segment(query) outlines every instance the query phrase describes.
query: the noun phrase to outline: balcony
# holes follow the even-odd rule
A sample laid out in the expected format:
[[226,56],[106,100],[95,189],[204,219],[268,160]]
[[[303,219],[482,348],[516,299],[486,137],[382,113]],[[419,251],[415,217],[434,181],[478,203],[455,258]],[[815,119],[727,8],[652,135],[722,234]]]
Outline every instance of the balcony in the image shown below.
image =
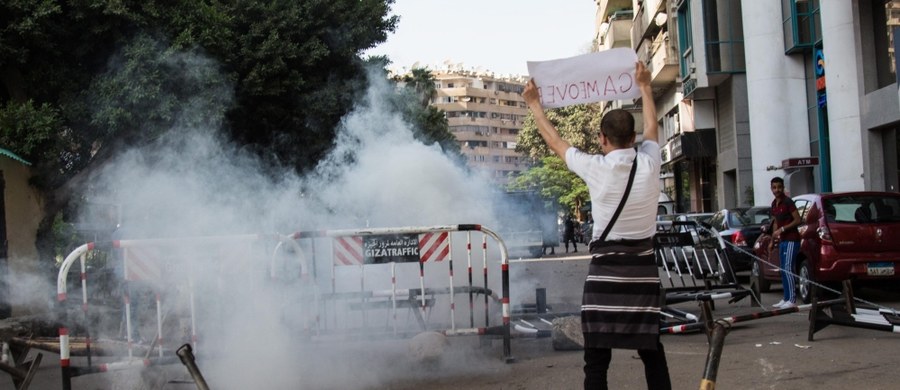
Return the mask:
[[[645,0],[638,10],[636,10],[633,24],[631,32],[631,37],[632,47],[637,51],[645,42],[643,41],[651,39],[657,35],[665,23],[666,20],[665,9],[666,0]],[[663,17],[659,18],[660,14]]]
[[674,46],[674,42],[670,42],[668,32],[664,32],[657,35],[649,48],[650,61],[648,67],[651,73],[651,84],[654,86],[665,86],[674,82],[678,76],[679,68],[679,59],[678,52]]
[[626,47],[631,47],[631,37],[630,33],[632,25],[632,20],[626,17],[620,17],[615,19],[611,18],[609,22],[604,23],[606,26],[604,32],[601,28],[600,35],[601,33],[598,49],[600,51],[613,48]]
[[606,17],[618,11],[625,10],[631,10],[633,6],[633,0],[597,0],[598,8],[598,13],[601,18],[605,20]]

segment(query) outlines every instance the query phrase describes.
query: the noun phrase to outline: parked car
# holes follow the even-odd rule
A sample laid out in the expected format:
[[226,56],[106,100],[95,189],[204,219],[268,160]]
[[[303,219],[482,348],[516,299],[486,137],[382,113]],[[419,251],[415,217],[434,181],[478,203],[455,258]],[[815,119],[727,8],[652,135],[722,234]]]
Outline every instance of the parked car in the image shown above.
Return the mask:
[[722,209],[711,216],[704,226],[714,228],[727,243],[726,254],[730,261],[731,268],[735,272],[751,270],[754,257],[753,253],[754,244],[761,233],[761,227],[769,222],[769,215],[770,207],[766,206],[756,206],[758,207]]
[[677,214],[675,220],[678,221],[694,221],[700,224],[708,223],[715,213],[685,213],[681,214]]
[[[852,280],[858,283],[900,280],[900,273],[896,272],[900,264],[900,194],[884,192],[845,192],[839,193],[808,194],[793,197],[802,219],[799,229],[801,236],[800,252],[793,273],[799,277],[798,295],[805,304],[811,301],[811,290],[808,281],[827,283]],[[755,245],[754,251],[760,259],[766,259],[772,265],[756,261],[751,272],[751,286],[762,292],[768,291],[770,285],[781,281],[777,251],[768,251],[771,236],[767,228]]]

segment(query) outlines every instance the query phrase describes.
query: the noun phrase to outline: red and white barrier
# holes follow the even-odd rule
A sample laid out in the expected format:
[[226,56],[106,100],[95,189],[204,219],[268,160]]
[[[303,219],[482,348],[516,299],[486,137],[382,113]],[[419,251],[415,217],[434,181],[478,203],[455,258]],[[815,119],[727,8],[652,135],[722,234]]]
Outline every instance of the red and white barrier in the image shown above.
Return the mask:
[[[326,319],[319,325],[330,334],[346,329],[348,323],[347,318],[339,318],[336,301],[342,301],[346,307],[361,308],[361,317],[365,320],[366,307],[377,307],[378,286],[388,292],[390,301],[384,300],[388,320],[394,333],[398,333],[397,314],[401,303],[408,305],[410,296],[415,298],[421,327],[433,330],[431,326],[442,326],[421,323],[423,317],[433,315],[434,309],[431,297],[435,294],[446,295],[447,309],[446,316],[450,318],[446,333],[455,335],[468,332],[460,332],[457,320],[456,293],[470,293],[470,318],[469,329],[475,329],[475,309],[474,291],[488,291],[488,253],[487,238],[491,236],[497,243],[496,250],[500,252],[501,278],[504,293],[498,300],[503,326],[508,329],[510,322],[508,260],[508,254],[502,240],[493,232],[478,225],[452,225],[428,227],[378,228],[296,232],[291,236],[299,240],[324,240],[332,258],[322,262],[330,265],[330,291],[322,301],[328,302],[320,315]],[[467,257],[468,281],[457,281],[454,271],[453,236],[454,232],[465,232]],[[482,250],[483,286],[473,287],[472,232],[482,232]],[[409,246],[391,246],[383,242],[379,243],[376,236],[392,237],[397,242],[414,239],[418,250],[414,261]],[[485,329],[489,328],[491,313],[489,295],[484,293],[484,313]],[[434,269],[446,266],[447,284],[436,282]],[[401,288],[401,282],[410,287],[412,272],[411,267],[417,267],[416,288]],[[382,252],[388,252],[401,259],[389,261],[373,257]],[[360,280],[358,291],[345,283],[355,273]],[[405,278],[398,272],[403,266]],[[313,258],[321,256],[318,252]],[[496,335],[496,331],[488,334]]]
[[[200,332],[196,322],[195,270],[192,252],[185,254],[165,248],[190,248],[206,256],[215,256],[219,264],[229,264],[234,256],[245,256],[251,249],[251,243],[265,241],[274,243],[274,253],[252,256],[270,259],[258,263],[269,267],[268,277],[277,281],[279,274],[274,271],[286,248],[300,268],[300,280],[311,282],[312,290],[302,290],[304,294],[310,293],[314,298],[316,335],[323,330],[320,310],[327,310],[315,273],[316,244],[300,245],[302,239],[321,238],[332,240],[330,245],[318,247],[332,250],[331,299],[335,299],[335,267],[359,267],[359,290],[355,292],[361,297],[361,308],[374,299],[388,297],[394,332],[397,333],[397,314],[401,297],[416,298],[424,312],[431,303],[425,297],[448,294],[450,325],[444,332],[450,335],[473,334],[501,335],[504,340],[504,356],[511,361],[508,256],[505,245],[496,233],[479,225],[449,225],[429,227],[415,227],[299,232],[287,237],[276,235],[239,235],[183,238],[119,240],[100,244],[88,243],[77,248],[67,256],[60,266],[57,278],[57,295],[61,310],[59,334],[60,363],[63,373],[63,389],[71,389],[71,377],[86,373],[138,367],[168,358],[174,349],[168,346],[173,340],[163,334],[166,310],[169,306],[166,286],[175,281],[185,287],[190,315],[190,341],[196,349]],[[86,258],[88,252],[100,249],[122,251],[123,283],[137,283],[147,286],[154,293],[156,320],[154,343],[158,348],[156,359],[136,359],[132,337],[135,321],[131,314],[134,297],[125,289],[123,297],[128,355],[125,361],[107,363],[92,368],[90,357],[90,333],[87,338],[88,368],[72,366],[69,334],[73,329],[86,327],[89,309]],[[404,288],[399,283],[398,263],[394,262],[375,264],[367,255],[365,245],[378,241],[377,236],[400,236],[399,243],[416,241],[415,250],[389,247],[393,243],[382,243],[385,247],[374,248],[386,253],[398,253],[402,257],[415,252],[419,270],[418,288]],[[496,241],[501,264],[502,295],[497,300],[501,307],[502,326],[490,328],[487,240],[488,235]],[[85,324],[81,327],[71,326],[65,307],[68,296],[67,276],[75,261],[80,261],[82,297],[81,305]],[[453,266],[453,232],[466,232],[469,280],[467,288],[456,284]],[[482,232],[484,287],[473,287],[471,241],[472,232]],[[457,326],[455,293],[470,293],[470,325],[462,329]],[[475,328],[473,290],[484,294],[484,328]],[[425,278],[426,264],[428,268],[447,266],[447,276],[448,284],[444,285]],[[389,280],[380,281],[378,272],[370,272],[369,266],[379,266],[381,270],[389,270]],[[390,287],[385,289],[374,288],[383,283]]]
[[[143,366],[146,360],[135,359],[134,350],[133,330],[135,325],[132,316],[132,298],[129,293],[128,283],[141,283],[153,289],[155,298],[156,322],[154,343],[157,347],[159,360],[170,352],[164,345],[163,324],[163,286],[172,281],[171,268],[174,262],[183,262],[188,266],[187,279],[183,282],[187,284],[191,325],[191,343],[197,344],[196,310],[194,291],[193,262],[181,255],[172,255],[172,248],[201,248],[206,255],[227,262],[230,257],[248,256],[250,243],[261,241],[283,241],[295,246],[295,241],[287,237],[272,235],[236,235],[186,238],[119,240],[100,244],[88,243],[78,247],[66,257],[60,266],[57,278],[57,297],[61,311],[60,320],[63,325],[59,329],[59,343],[60,363],[63,373],[63,389],[71,389],[71,378],[80,374]],[[127,361],[108,363],[94,367],[91,358],[91,341],[88,323],[88,281],[85,260],[88,253],[101,247],[106,250],[122,250],[122,281],[125,285],[123,296],[128,354]],[[81,273],[82,307],[86,336],[87,368],[71,366],[70,330],[75,328],[67,325],[69,320],[64,304],[68,297],[67,276],[75,261],[80,261]],[[302,275],[307,272],[308,266],[300,251],[296,251]],[[269,254],[259,252],[259,258],[267,258]]]

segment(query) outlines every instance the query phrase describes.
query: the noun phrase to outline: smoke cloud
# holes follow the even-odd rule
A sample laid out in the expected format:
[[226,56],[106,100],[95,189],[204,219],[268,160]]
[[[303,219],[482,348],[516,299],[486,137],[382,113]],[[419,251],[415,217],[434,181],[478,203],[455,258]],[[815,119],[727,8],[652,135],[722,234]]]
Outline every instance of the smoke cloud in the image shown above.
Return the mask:
[[[341,122],[333,151],[308,175],[268,171],[259,160],[224,138],[218,128],[219,119],[199,120],[193,110],[211,112],[199,98],[178,115],[187,119],[164,131],[151,146],[122,151],[93,181],[93,187],[119,206],[122,224],[116,238],[138,241],[157,238],[178,238],[182,242],[141,253],[136,246],[130,253],[159,261],[160,282],[142,281],[131,283],[135,341],[149,342],[157,333],[154,294],[159,292],[165,326],[164,347],[170,350],[191,339],[191,298],[195,307],[198,364],[213,389],[271,388],[379,388],[400,378],[416,378],[495,369],[500,357],[473,344],[435,362],[423,363],[410,354],[406,343],[381,337],[386,334],[423,331],[418,314],[431,330],[447,328],[451,313],[448,294],[436,294],[428,312],[418,312],[418,300],[393,312],[389,305],[379,309],[359,310],[372,297],[335,298],[334,292],[385,291],[415,289],[422,285],[448,287],[448,262],[428,264],[422,278],[417,263],[335,267],[330,238],[299,240],[297,246],[245,236],[260,234],[289,234],[299,231],[445,225],[475,223],[494,228],[496,189],[490,181],[461,167],[437,147],[414,140],[412,127],[384,104],[395,91],[383,76],[373,76],[363,102]],[[480,286],[482,253],[465,256],[467,234],[452,235],[456,286],[466,285],[466,267],[471,263]],[[483,305],[469,313],[466,293],[455,296],[457,327],[468,327],[470,314],[483,327]],[[490,239],[487,259],[494,299],[500,294],[500,268],[496,242]],[[204,59],[179,57],[180,63],[203,67],[215,66]],[[499,325],[499,303],[491,301],[491,325]],[[207,236],[242,238],[200,243]],[[480,233],[472,233],[473,249],[481,246]],[[472,342],[454,338],[451,343],[465,345]],[[325,337],[319,329],[339,330]],[[132,272],[117,268],[116,275]],[[301,262],[307,275],[300,277]],[[364,370],[374,375],[357,375]]]

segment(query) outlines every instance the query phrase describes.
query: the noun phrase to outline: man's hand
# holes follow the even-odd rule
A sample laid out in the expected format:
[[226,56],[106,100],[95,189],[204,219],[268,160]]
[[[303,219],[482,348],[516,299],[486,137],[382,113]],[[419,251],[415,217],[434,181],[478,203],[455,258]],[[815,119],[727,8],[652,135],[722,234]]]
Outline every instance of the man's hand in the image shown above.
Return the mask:
[[649,86],[651,79],[651,75],[649,71],[641,61],[637,61],[636,64],[635,78],[639,86]]
[[659,144],[658,133],[658,120],[656,112],[656,108],[652,91],[651,82],[651,74],[640,60],[636,62],[635,79],[638,84],[641,93],[642,105],[642,115],[644,123],[644,129],[643,134],[644,140],[650,140]]
[[532,104],[537,104],[538,108],[540,107],[540,96],[537,89],[536,85],[533,79],[529,79],[529,80],[525,87],[524,91],[522,95],[526,103],[529,107],[533,107]]

